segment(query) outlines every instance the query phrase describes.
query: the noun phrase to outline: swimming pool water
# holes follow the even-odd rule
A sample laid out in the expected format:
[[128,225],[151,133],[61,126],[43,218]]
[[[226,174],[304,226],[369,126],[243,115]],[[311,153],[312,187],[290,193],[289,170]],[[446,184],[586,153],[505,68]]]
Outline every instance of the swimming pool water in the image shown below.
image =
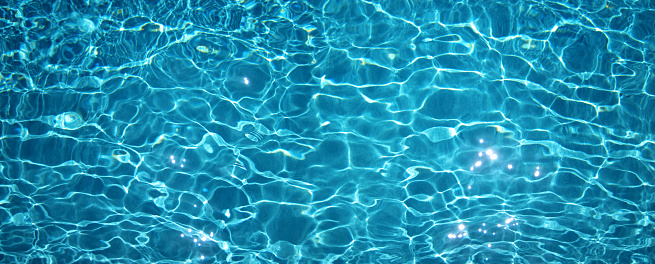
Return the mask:
[[195,1],[60,1],[5,1],[0,8],[0,175],[0,263],[655,263],[655,4],[650,1]]

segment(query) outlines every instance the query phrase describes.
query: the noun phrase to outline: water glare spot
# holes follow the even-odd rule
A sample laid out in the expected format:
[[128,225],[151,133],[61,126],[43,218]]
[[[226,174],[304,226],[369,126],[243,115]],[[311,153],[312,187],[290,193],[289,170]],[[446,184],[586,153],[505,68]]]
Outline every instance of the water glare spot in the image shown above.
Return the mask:
[[204,144],[203,147],[205,150],[206,151],[211,154],[211,153],[215,152],[214,151],[212,146],[208,144]]
[[55,118],[55,122],[54,127],[69,130],[74,130],[78,129],[84,124],[84,120],[82,119],[81,115],[75,112],[67,112],[56,116]]
[[227,250],[228,248],[228,244],[226,242],[222,241],[220,242],[219,243],[219,247],[223,250]]

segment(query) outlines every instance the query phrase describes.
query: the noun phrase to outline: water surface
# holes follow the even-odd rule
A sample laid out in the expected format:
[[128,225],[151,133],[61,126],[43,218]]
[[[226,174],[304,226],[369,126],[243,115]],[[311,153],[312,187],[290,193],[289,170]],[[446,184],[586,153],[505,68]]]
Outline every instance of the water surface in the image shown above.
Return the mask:
[[655,5],[647,1],[401,1],[243,1],[145,1],[137,3],[114,1],[11,1],[0,6],[0,146],[0,263],[655,263],[655,167]]

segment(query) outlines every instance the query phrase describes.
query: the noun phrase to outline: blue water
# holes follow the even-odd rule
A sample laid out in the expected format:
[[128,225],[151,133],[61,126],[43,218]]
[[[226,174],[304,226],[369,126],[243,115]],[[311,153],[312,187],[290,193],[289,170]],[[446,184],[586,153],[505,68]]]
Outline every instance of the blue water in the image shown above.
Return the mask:
[[0,263],[612,263],[655,263],[655,4],[649,1],[155,1],[4,1],[0,10]]

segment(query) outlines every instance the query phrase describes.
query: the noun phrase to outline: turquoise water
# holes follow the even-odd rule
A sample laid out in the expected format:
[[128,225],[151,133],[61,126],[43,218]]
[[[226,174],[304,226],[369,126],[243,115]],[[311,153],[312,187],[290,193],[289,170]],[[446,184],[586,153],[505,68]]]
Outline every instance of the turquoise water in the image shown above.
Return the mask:
[[0,146],[0,263],[655,263],[655,4],[649,1],[344,1],[147,1],[137,2],[99,1],[11,1],[0,6]]

